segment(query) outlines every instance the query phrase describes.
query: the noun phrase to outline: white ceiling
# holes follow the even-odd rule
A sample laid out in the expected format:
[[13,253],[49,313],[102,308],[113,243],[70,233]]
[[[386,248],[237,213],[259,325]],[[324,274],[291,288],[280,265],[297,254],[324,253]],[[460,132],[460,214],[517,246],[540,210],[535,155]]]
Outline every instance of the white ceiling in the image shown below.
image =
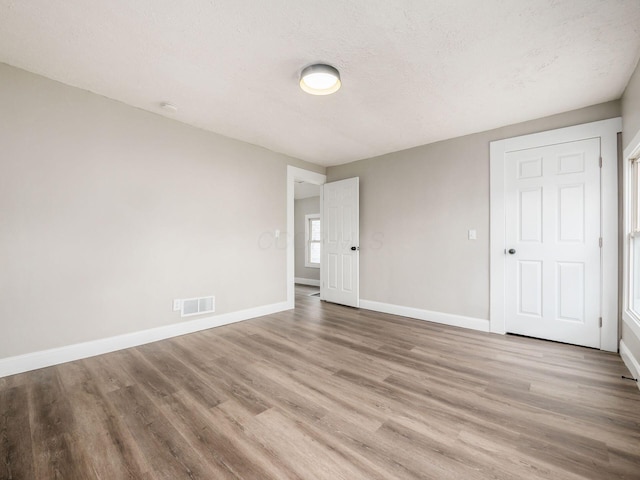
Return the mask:
[[[10,64],[180,121],[322,165],[335,165],[620,98],[640,55],[640,1],[636,0],[185,0],[0,0],[0,62]],[[306,64],[328,62],[341,70],[343,88],[332,96],[316,97],[303,93],[298,86],[298,74]],[[158,108],[163,100],[176,104],[180,110],[174,116]]]

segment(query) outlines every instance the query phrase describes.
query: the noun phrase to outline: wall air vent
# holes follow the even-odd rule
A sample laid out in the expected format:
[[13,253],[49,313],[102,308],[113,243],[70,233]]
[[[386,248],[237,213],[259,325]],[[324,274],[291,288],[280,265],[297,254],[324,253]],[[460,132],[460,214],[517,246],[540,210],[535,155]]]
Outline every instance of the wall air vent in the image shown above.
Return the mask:
[[209,297],[204,297],[188,299],[183,299],[182,301],[181,316],[183,317],[202,314],[207,313],[211,313],[215,311],[215,296],[207,296]]

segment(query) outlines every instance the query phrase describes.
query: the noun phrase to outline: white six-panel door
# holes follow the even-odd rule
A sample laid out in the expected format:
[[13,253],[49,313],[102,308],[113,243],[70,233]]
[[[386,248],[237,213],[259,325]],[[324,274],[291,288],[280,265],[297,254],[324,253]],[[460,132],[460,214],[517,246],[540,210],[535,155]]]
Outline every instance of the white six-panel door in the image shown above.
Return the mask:
[[358,177],[324,184],[322,194],[322,219],[323,241],[321,251],[322,262],[321,267],[321,299],[328,301],[354,307],[359,307],[359,180]]
[[505,223],[506,227],[505,318],[507,332],[598,348],[600,344],[600,332],[599,328],[601,267],[600,262],[600,138],[583,140],[505,153]]

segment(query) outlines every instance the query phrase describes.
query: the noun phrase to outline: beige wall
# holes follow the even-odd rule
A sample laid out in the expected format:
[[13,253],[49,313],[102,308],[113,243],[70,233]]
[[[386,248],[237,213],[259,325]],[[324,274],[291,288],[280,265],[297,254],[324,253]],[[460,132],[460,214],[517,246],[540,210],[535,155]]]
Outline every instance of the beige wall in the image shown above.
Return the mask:
[[[286,227],[286,164],[324,173],[324,168],[197,129],[0,63],[0,167],[0,327],[0,358],[176,323],[182,320],[171,308],[171,299],[216,294],[217,314],[285,301],[286,250],[273,242],[272,232]],[[610,103],[327,169],[329,180],[361,176],[361,298],[488,319],[488,141],[619,116],[620,102]],[[625,111],[640,112],[637,93],[625,93]],[[478,230],[478,241],[466,240],[469,227]]]
[[[624,148],[627,148],[636,135],[640,130],[640,65],[638,65],[631,78],[626,88],[621,101],[623,116],[623,134],[622,143]],[[622,339],[627,347],[629,348],[637,361],[640,361],[640,340],[627,325],[623,325],[622,332]]]
[[[489,309],[489,142],[495,140],[620,116],[620,102],[615,101],[469,136],[453,139],[327,169],[328,182],[355,176],[360,177],[360,226],[361,230],[360,289],[362,299],[484,319],[488,319]],[[467,240],[467,229],[477,229],[477,241]]]
[[324,169],[268,150],[200,130],[0,63],[0,314],[0,358],[152,328],[182,321],[178,313],[171,310],[172,299],[215,294],[218,314],[286,301],[286,249],[272,243],[274,229],[286,230],[286,164],[291,164],[324,173]]
[[320,214],[320,196],[295,200],[294,214],[295,220],[295,277],[299,278],[316,280],[320,280],[320,269],[305,267],[305,216],[309,214]]
[[622,329],[622,337],[624,342],[627,347],[635,357],[636,361],[640,361],[640,340],[634,333],[629,325],[625,322],[623,322]]

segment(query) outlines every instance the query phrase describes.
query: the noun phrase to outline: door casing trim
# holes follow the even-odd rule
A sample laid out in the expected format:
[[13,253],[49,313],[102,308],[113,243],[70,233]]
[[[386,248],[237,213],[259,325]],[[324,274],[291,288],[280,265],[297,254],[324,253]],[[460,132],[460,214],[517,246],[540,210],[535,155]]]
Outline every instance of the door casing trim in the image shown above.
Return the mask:
[[508,152],[599,137],[603,162],[601,174],[601,234],[603,241],[601,256],[601,315],[603,320],[600,335],[600,350],[616,352],[618,347],[618,171],[617,134],[622,130],[622,117],[616,118],[490,142],[490,332],[506,334],[505,304],[505,248],[505,181],[504,176],[505,156]]

